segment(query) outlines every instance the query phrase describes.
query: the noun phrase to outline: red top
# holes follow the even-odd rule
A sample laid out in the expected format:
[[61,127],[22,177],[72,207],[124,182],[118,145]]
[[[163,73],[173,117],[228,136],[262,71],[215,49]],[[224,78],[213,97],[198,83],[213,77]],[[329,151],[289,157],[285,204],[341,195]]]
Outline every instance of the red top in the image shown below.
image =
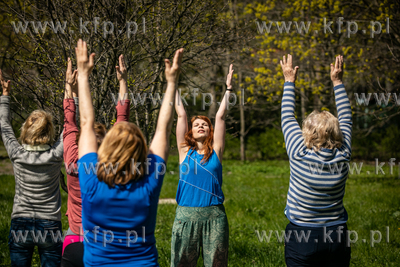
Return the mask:
[[[78,158],[78,146],[76,143],[76,136],[79,131],[76,122],[76,108],[74,99],[70,98],[68,99],[64,99],[63,103],[64,109],[64,130],[63,134],[64,150],[64,159],[67,175],[68,199],[68,206],[66,215],[68,219],[70,229],[76,234],[80,234],[82,226],[82,210],[80,189],[77,164]],[[129,121],[130,101],[125,99],[122,106],[120,100],[116,106],[117,112],[117,117],[116,124],[122,121]]]

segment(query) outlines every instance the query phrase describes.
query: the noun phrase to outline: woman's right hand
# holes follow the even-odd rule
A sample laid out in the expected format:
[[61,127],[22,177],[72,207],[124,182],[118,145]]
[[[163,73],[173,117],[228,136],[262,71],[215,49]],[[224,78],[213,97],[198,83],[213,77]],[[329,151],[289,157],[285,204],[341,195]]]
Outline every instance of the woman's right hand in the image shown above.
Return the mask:
[[119,58],[119,66],[116,66],[116,70],[117,76],[118,81],[127,81],[127,68],[125,63],[124,56],[121,54]]
[[8,96],[10,93],[11,87],[10,83],[12,82],[10,80],[6,81],[3,77],[2,70],[0,70],[0,82],[3,90],[3,94],[1,95]]
[[66,81],[65,90],[65,98],[72,98],[73,96],[77,96],[78,93],[77,80],[78,71],[76,70],[72,71],[72,62],[70,58],[68,58],[68,62],[66,74]]
[[282,60],[280,62],[285,79],[285,82],[290,82],[294,83],[296,81],[297,75],[297,70],[300,68],[297,66],[293,69],[292,59],[292,55],[288,54],[287,59],[287,61],[284,55]]
[[343,56],[340,55],[336,57],[335,65],[331,64],[330,66],[331,70],[331,79],[333,83],[334,86],[341,84],[342,84],[343,72]]

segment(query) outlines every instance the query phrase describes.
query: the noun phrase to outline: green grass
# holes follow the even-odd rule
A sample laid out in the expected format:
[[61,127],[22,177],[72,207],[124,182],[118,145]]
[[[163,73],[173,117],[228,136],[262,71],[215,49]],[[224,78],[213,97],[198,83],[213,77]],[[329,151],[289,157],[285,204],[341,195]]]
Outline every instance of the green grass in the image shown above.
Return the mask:
[[[284,257],[284,245],[276,240],[273,235],[270,242],[259,242],[255,231],[284,230],[288,222],[283,212],[285,205],[289,179],[289,165],[287,161],[270,161],[242,162],[229,160],[225,160],[223,164],[223,190],[226,198],[225,203],[230,229],[229,266],[285,266]],[[351,175],[347,183],[344,204],[349,214],[348,229],[358,231],[358,242],[352,245],[352,266],[398,266],[400,259],[400,180],[397,176],[398,166],[394,168],[396,175],[388,175],[388,167],[384,168],[386,175],[365,174],[367,170],[374,174],[374,166],[364,166],[361,174]],[[0,192],[0,266],[9,266],[8,237],[14,192],[14,181],[13,176],[1,175],[2,186]],[[171,231],[175,213],[176,205],[159,205],[157,220],[156,235],[160,266],[170,266],[170,251]],[[165,178],[161,198],[175,198],[178,181],[178,160],[176,156],[170,156],[168,166],[168,173]],[[371,248],[370,235],[370,230],[379,230],[382,234],[382,241]],[[66,210],[67,195],[62,191],[62,221],[64,230],[68,228],[67,219],[64,215]],[[386,243],[386,226],[389,226],[390,243]],[[32,266],[39,266],[39,260],[36,252]],[[362,243],[362,239],[366,239],[366,243]],[[200,258],[198,266],[202,266]]]

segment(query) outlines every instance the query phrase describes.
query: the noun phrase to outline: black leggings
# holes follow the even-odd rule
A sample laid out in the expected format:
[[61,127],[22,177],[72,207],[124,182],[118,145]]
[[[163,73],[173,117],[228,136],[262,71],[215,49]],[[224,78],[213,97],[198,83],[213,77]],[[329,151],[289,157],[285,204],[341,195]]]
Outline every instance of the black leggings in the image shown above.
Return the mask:
[[68,245],[65,247],[61,262],[61,267],[84,267],[83,260],[83,256],[84,246],[82,242],[75,242],[77,243],[72,243]]
[[[322,227],[304,227],[289,223],[286,228],[285,233],[286,237],[291,236],[285,242],[285,259],[287,266],[291,267],[298,266],[336,266],[345,267],[350,265],[350,257],[351,251],[350,246],[347,246],[346,241],[347,225],[345,224],[337,225],[324,228]],[[309,234],[308,241],[303,240]],[[304,233],[303,237],[301,240],[302,233]]]

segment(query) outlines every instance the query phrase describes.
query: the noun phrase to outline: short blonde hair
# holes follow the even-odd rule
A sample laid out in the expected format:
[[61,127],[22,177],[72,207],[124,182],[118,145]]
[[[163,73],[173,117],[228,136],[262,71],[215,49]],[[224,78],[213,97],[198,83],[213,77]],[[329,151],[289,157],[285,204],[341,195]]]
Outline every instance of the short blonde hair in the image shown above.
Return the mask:
[[304,139],[304,143],[306,147],[310,149],[313,148],[318,151],[322,148],[329,148],[327,149],[340,148],[343,142],[343,137],[342,132],[340,128],[338,119],[328,111],[319,111],[315,110],[310,114],[307,117],[303,122],[302,126],[302,131]]
[[43,110],[34,110],[30,115],[23,124],[21,128],[20,142],[23,144],[32,145],[42,145],[47,144],[51,145],[54,142],[55,132],[53,124],[53,118],[51,114]]
[[[147,147],[145,139],[140,129],[135,124],[128,122],[119,122],[108,131],[98,151],[98,158],[99,168],[97,174],[99,181],[103,181],[107,184],[112,187],[117,184],[126,184],[131,181],[139,181],[144,175],[145,168],[144,163],[147,156]],[[110,165],[117,170],[113,173]],[[136,168],[140,171],[137,171],[135,167],[137,163],[141,164]],[[132,164],[132,160],[134,160],[134,164]]]

